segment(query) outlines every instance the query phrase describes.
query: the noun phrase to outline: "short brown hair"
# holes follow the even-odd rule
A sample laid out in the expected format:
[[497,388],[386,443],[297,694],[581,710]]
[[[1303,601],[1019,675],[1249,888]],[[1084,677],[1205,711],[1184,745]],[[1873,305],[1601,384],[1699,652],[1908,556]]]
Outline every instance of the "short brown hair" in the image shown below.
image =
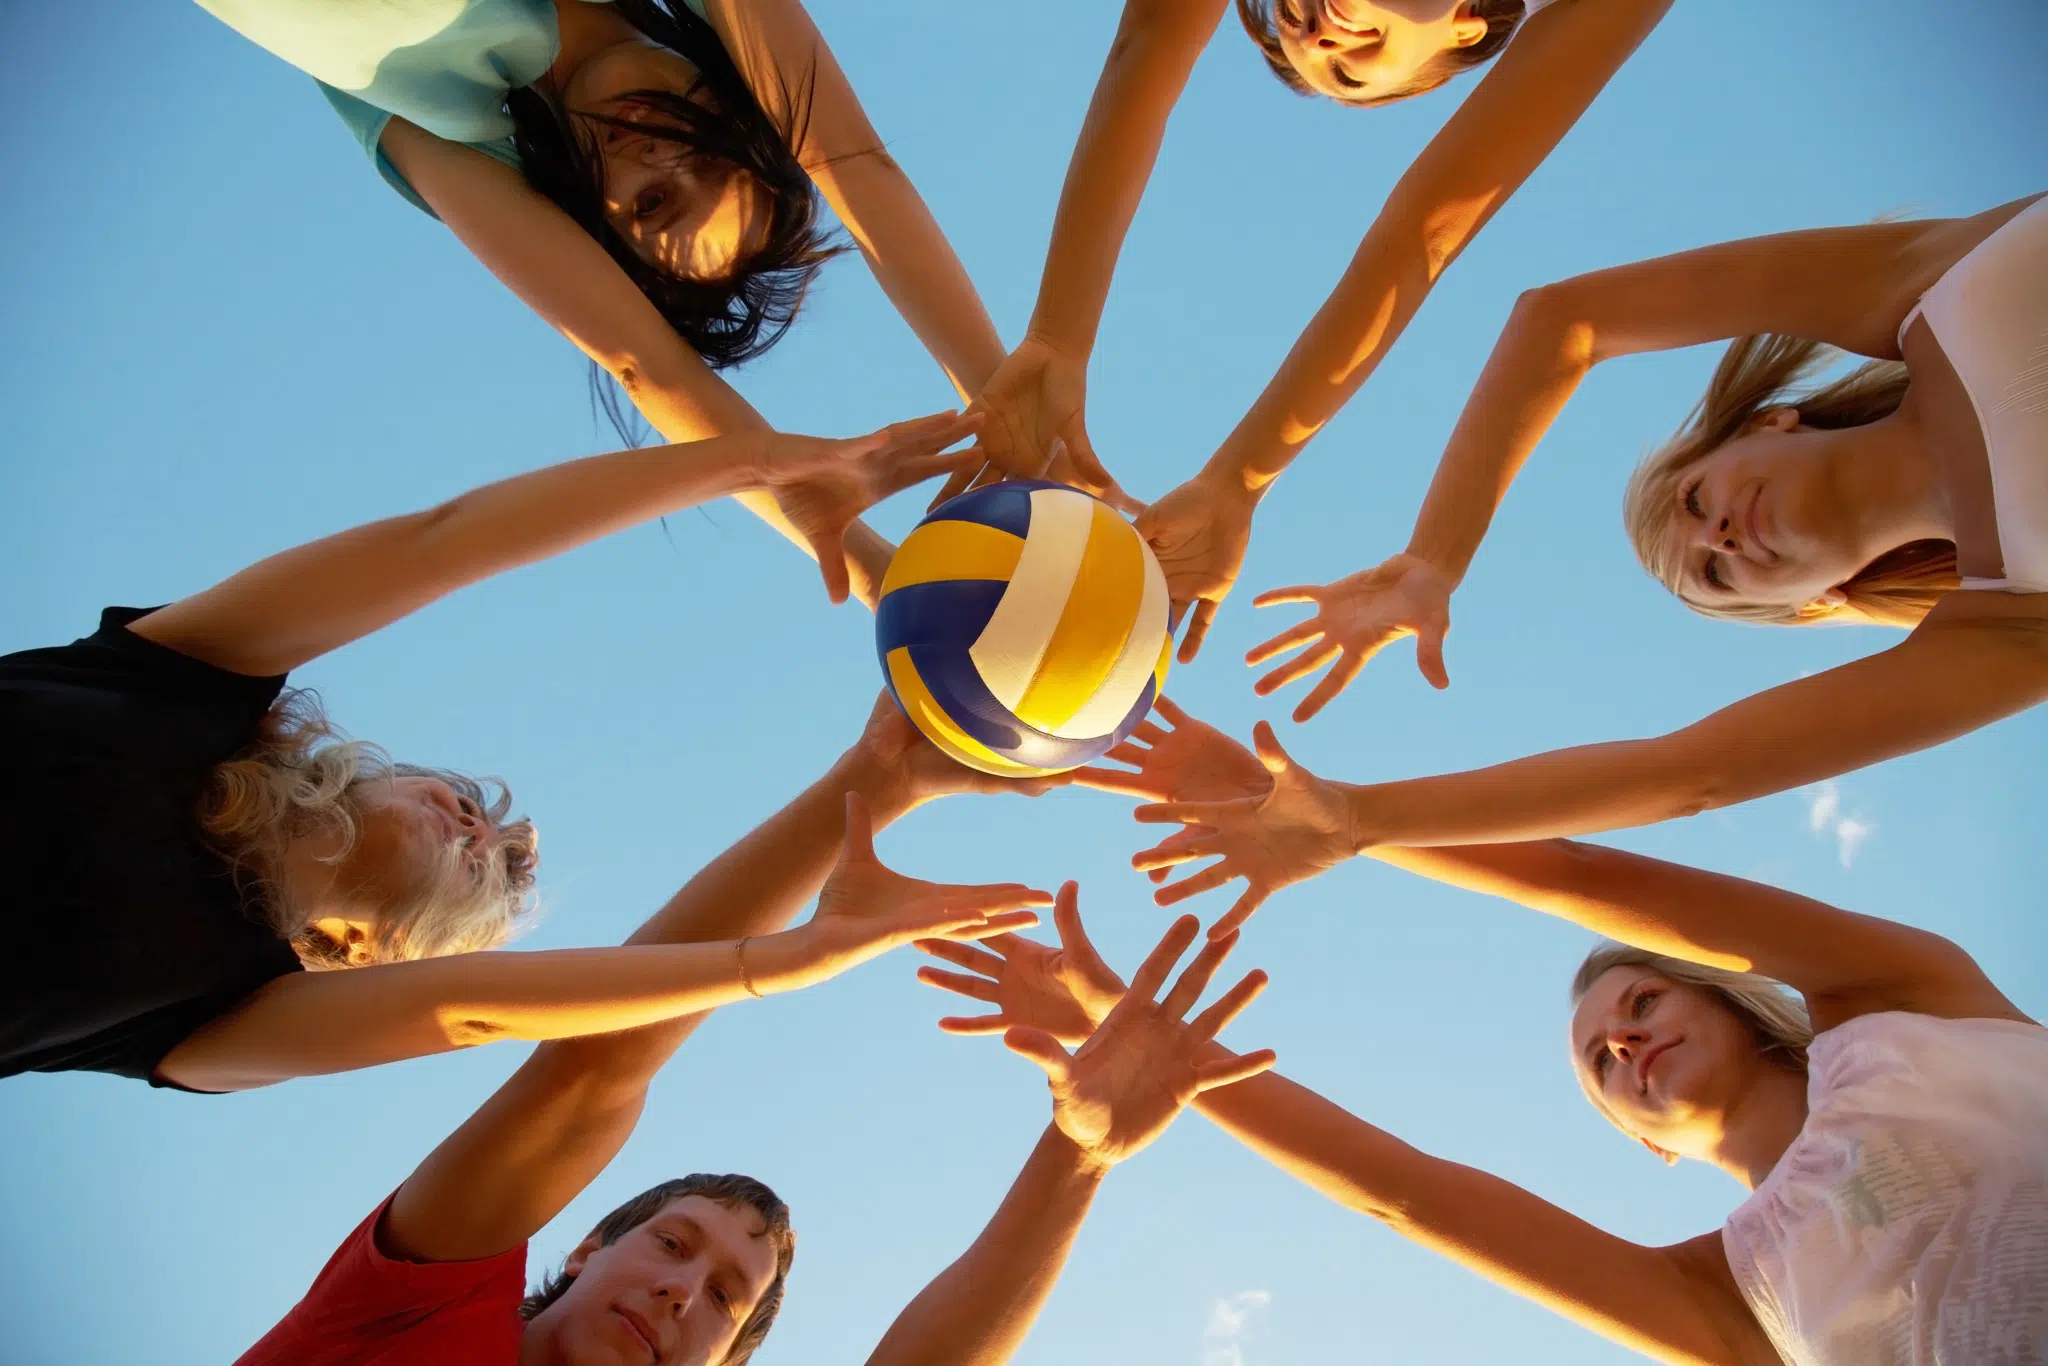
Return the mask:
[[[1379,106],[1432,91],[1458,75],[1482,65],[1498,55],[1518,29],[1526,15],[1525,0],[1474,0],[1474,14],[1487,22],[1487,33],[1471,45],[1446,49],[1423,65],[1404,85],[1369,99],[1345,101],[1363,107]],[[1235,0],[1241,24],[1277,78],[1296,93],[1312,96],[1319,93],[1307,84],[1289,62],[1281,46],[1273,10],[1275,0]]]
[[[709,1199],[729,1209],[751,1209],[761,1216],[776,1254],[776,1273],[723,1359],[722,1366],[744,1366],[770,1330],[783,1301],[787,1276],[793,1261],[795,1240],[788,1206],[765,1184],[744,1174],[693,1174],[661,1183],[638,1194],[606,1215],[592,1232],[607,1247],[657,1215],[672,1202],[693,1195]],[[531,1321],[563,1296],[576,1278],[562,1270],[546,1276],[540,1287],[520,1302],[519,1314],[522,1321]]]

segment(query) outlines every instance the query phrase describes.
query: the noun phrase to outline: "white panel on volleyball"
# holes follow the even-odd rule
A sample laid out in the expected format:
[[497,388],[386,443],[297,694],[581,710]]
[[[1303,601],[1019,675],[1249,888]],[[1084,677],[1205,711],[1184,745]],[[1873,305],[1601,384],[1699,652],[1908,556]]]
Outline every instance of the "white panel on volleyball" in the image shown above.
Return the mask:
[[1049,732],[1062,738],[1093,739],[1109,734],[1135,704],[1156,667],[1168,630],[1170,602],[1163,574],[1148,546],[1142,553],[1144,579],[1142,593],[1132,626],[1120,653],[1101,685],[1073,717]]
[[1031,515],[1023,549],[1001,601],[969,652],[981,678],[1004,707],[1012,710],[1020,703],[1035,676],[1046,649],[1064,613],[1091,530],[1095,501],[1085,494],[1061,489],[1039,489],[1031,491]]

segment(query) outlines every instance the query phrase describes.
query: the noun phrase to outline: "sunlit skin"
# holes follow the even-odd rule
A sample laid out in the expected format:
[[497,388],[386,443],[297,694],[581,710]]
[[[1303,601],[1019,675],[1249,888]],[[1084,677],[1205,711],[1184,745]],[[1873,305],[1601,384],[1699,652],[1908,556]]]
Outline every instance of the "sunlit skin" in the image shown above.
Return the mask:
[[[643,260],[670,272],[702,280],[723,278],[743,253],[756,247],[767,226],[759,185],[743,175],[721,173],[696,161],[674,143],[589,118],[582,125],[600,151],[605,170],[606,211],[610,224]],[[593,35],[564,31],[563,55],[549,73],[566,109],[632,123],[660,122],[660,113],[631,98],[634,91],[657,90],[687,94],[696,78],[696,68],[678,54],[652,43],[615,16],[599,15],[610,24]]]
[[1478,43],[1487,33],[1487,22],[1475,14],[1471,0],[1401,0],[1376,4],[1370,0],[1274,0],[1274,18],[1280,46],[1291,67],[1316,92],[1351,104],[1382,98],[1398,90],[1440,53]]
[[1735,603],[1797,607],[1840,604],[1839,587],[1883,554],[1919,539],[1953,539],[1953,524],[1942,482],[1907,406],[1897,415],[1860,427],[1831,431],[1803,427],[1795,408],[1776,409],[1684,471],[1674,491],[1669,535],[1680,538],[1684,567],[1683,594],[1704,604]]
[[332,862],[336,837],[329,835],[294,840],[285,854],[285,876],[295,902],[320,907],[313,925],[348,950],[351,962],[366,961],[378,908],[407,898],[437,872],[443,852],[451,843],[463,846],[471,860],[488,856],[502,839],[499,829],[477,805],[441,779],[424,776],[401,776],[361,784],[354,794],[356,837],[339,860]]
[[1806,1121],[1805,1076],[1765,1057],[1748,1022],[1705,988],[1673,981],[1645,966],[1612,967],[1594,982],[1574,1012],[1569,1035],[1573,1068],[1587,1097],[1619,1130],[1668,1160],[1684,1157],[1714,1163],[1752,1187],[1769,1171]]
[[672,1201],[653,1217],[606,1246],[593,1234],[570,1254],[564,1269],[575,1278],[563,1296],[529,1323],[521,1343],[520,1366],[706,1366],[721,1361],[775,1277],[776,1253],[759,1212],[745,1206],[733,1210],[704,1196],[690,1195]]

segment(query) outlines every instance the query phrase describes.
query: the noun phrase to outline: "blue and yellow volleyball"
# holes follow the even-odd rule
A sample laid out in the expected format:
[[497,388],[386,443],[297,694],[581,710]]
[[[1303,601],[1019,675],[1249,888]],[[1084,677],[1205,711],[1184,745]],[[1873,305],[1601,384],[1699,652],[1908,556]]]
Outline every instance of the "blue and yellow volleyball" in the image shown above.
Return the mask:
[[1171,644],[1168,595],[1161,568],[1140,534],[1110,506],[1079,490],[1045,481],[1008,481],[968,492],[936,508],[904,540],[886,572],[876,618],[877,650],[889,688],[912,723],[942,751],[971,768],[1006,777],[1043,776],[1086,765],[1124,738],[1145,717],[1164,682]]

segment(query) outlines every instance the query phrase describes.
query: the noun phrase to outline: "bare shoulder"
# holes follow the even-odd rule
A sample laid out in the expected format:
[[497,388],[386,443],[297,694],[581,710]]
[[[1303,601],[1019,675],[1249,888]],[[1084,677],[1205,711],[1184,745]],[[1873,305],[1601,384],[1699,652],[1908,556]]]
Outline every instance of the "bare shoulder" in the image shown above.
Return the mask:
[[1993,233],[2044,196],[2037,193],[1969,216],[1923,220],[1901,225],[1913,229],[1900,248],[1897,275],[1898,291],[1893,303],[1897,317],[1894,329],[1901,325],[1922,294]]

